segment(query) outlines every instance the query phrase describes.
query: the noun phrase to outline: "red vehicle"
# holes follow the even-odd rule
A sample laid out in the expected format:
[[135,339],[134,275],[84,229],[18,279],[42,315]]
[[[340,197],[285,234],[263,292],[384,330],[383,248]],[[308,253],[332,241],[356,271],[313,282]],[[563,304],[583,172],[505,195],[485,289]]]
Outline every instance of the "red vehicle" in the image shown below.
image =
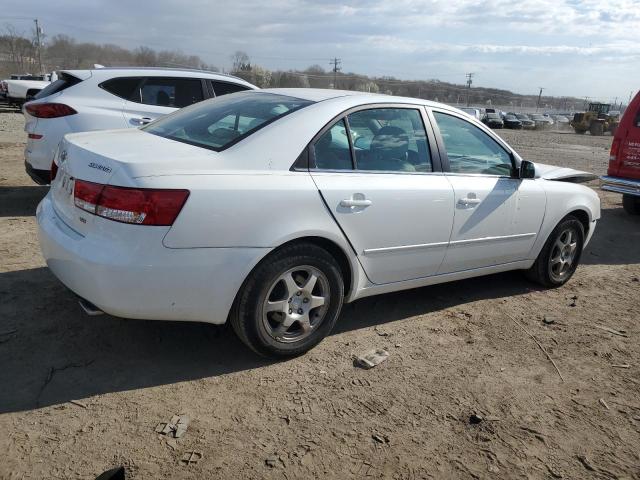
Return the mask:
[[623,207],[629,214],[640,215],[640,91],[627,108],[616,130],[611,149],[607,176],[601,177],[601,189],[623,194]]

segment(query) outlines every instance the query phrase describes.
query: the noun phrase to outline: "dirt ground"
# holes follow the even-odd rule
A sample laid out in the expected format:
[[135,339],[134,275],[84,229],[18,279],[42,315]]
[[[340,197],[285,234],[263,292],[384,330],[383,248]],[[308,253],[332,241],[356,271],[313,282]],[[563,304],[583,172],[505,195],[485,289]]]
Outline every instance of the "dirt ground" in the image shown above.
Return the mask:
[[[39,251],[34,211],[47,189],[34,185],[24,172],[22,116],[0,111],[0,453],[0,479],[91,479],[110,467],[125,465],[131,479],[220,478],[371,478],[416,479],[423,478],[640,479],[640,281],[640,220],[623,213],[620,196],[601,192],[604,216],[574,278],[563,288],[542,291],[515,272],[365,299],[346,306],[334,333],[308,355],[278,364],[257,357],[240,343],[229,329],[200,324],[140,321],[84,316],[75,298],[47,269]],[[527,159],[604,173],[611,138],[568,133],[503,131],[502,135]],[[156,424],[168,421],[175,414],[185,414],[192,420],[184,437],[173,441],[155,432]],[[354,368],[351,357],[376,346],[391,352],[386,362],[369,371]],[[515,321],[538,340],[560,369],[562,379],[537,344]],[[191,451],[201,452],[200,460],[187,465],[180,460]]]

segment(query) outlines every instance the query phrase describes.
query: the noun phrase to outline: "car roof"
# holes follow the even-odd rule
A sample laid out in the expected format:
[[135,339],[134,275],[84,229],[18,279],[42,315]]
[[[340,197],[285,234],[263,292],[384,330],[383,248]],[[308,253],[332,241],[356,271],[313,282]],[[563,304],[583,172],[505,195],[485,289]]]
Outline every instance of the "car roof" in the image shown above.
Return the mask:
[[258,90],[261,93],[269,93],[289,96],[314,102],[321,102],[327,100],[352,98],[354,104],[355,103],[364,105],[370,103],[393,103],[419,105],[442,108],[450,110],[457,108],[448,105],[418,98],[395,96],[390,95],[356,91],[309,88],[271,88]]
[[102,78],[109,78],[117,75],[138,76],[149,75],[158,76],[191,77],[197,76],[201,78],[206,78],[224,81],[229,80],[234,82],[252,86],[250,83],[239,77],[223,73],[197,69],[183,68],[157,67],[145,67],[134,66],[130,67],[102,67],[91,69],[66,69],[58,71],[61,73],[66,73],[83,78],[94,76]]

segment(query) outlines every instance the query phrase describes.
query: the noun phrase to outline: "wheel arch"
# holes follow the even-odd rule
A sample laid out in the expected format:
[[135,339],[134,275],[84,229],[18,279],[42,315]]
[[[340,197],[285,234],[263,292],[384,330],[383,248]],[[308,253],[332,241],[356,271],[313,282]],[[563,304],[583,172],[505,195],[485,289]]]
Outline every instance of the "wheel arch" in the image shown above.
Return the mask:
[[357,288],[359,276],[358,262],[354,255],[350,256],[342,245],[341,246],[335,241],[326,237],[317,235],[305,235],[286,240],[281,243],[272,249],[253,266],[246,275],[237,291],[231,308],[228,314],[231,314],[244,287],[251,274],[264,262],[268,260],[273,254],[284,248],[295,244],[306,243],[312,244],[324,249],[335,258],[340,268],[343,277],[345,290],[344,295],[345,301],[352,297],[354,292]]

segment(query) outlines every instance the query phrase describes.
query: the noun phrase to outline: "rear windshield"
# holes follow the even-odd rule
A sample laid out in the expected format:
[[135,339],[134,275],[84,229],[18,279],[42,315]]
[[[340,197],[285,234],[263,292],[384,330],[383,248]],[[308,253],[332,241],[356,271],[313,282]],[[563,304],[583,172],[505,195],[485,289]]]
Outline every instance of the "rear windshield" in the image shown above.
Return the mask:
[[78,79],[78,78],[66,73],[61,73],[58,79],[48,85],[43,89],[38,92],[34,97],[34,99],[38,99],[47,97],[68,88],[81,82],[82,80]]
[[239,92],[196,104],[153,122],[141,129],[146,132],[166,138],[217,151],[223,150],[245,138],[264,126],[314,102],[282,95],[252,91],[250,92]]

